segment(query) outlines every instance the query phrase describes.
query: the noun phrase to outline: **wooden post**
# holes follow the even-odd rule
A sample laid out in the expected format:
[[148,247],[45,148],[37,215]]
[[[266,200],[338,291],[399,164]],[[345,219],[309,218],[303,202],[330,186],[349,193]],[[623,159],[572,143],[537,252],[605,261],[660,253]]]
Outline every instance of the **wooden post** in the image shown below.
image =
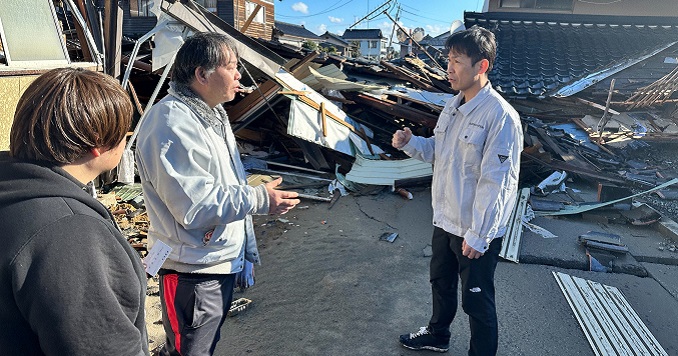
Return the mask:
[[105,59],[105,72],[115,78],[119,78],[121,71],[121,50],[123,13],[118,0],[106,0],[104,12],[104,37]]
[[323,137],[327,137],[327,130],[326,111],[325,104],[326,103],[322,102],[320,104],[320,113],[321,117],[322,131]]

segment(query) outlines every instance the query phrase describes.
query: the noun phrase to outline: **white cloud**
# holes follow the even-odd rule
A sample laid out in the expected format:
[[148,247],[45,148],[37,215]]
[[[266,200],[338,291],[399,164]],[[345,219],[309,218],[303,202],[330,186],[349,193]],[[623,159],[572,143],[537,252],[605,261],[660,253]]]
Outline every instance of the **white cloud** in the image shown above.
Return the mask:
[[432,37],[435,37],[441,34],[446,31],[450,31],[448,30],[450,29],[443,26],[437,25],[426,25],[426,33]]
[[318,30],[319,32],[317,33],[324,34],[327,30],[327,26],[324,24],[322,24],[318,26]]
[[300,12],[304,14],[308,14],[308,7],[305,3],[301,2],[297,2],[292,5],[292,9],[297,12]]
[[339,23],[343,22],[343,18],[339,18],[331,16],[328,16],[328,17],[330,21],[330,22],[335,23]]
[[393,27],[393,23],[389,21],[385,21],[381,23],[377,25],[377,27],[382,30],[382,34],[384,37],[388,37],[388,35],[390,35],[391,30]]

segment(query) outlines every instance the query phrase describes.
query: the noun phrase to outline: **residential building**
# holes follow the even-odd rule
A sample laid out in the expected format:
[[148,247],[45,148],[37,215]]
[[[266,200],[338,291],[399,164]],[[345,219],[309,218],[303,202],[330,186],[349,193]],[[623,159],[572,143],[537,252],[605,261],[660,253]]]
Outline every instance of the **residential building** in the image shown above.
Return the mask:
[[336,54],[348,57],[350,54],[350,44],[338,35],[327,31],[319,37],[324,41],[320,43],[320,47],[327,48],[336,48]]
[[278,42],[296,47],[297,48],[301,48],[305,42],[309,41],[314,43],[317,45],[321,42],[321,38],[317,35],[304,27],[304,25],[297,25],[279,21],[275,21],[273,35],[273,39],[277,39]]
[[[271,38],[274,25],[274,5],[273,0],[192,0],[216,15],[234,28],[253,38],[262,38],[267,40]],[[123,13],[123,34],[133,37],[139,37],[152,29],[156,23],[156,17],[150,10],[151,0],[126,0],[121,2]]]
[[382,31],[378,29],[347,29],[342,36],[344,40],[350,43],[355,43],[357,45],[359,52],[359,57],[364,57],[370,59],[379,60],[386,57],[387,53],[387,38],[383,36]]

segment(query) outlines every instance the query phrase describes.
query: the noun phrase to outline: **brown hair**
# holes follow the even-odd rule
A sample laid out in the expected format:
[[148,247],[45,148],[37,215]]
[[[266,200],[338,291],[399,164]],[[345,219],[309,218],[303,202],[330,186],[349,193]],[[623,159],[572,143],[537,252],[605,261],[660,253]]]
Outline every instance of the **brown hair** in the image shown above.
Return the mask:
[[10,155],[19,159],[47,161],[61,165],[72,163],[83,156],[93,148],[112,148],[121,143],[130,128],[133,110],[129,97],[117,81],[108,75],[80,68],[58,68],[46,72],[30,84],[18,102],[10,135]]

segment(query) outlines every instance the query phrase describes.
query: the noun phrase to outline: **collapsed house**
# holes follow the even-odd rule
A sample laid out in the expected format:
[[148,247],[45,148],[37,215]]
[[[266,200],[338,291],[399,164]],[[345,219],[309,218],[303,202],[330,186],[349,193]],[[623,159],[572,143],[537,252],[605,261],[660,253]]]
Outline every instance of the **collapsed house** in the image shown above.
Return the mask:
[[[137,107],[135,123],[143,119],[143,113],[166,93],[173,57],[183,38],[195,32],[218,31],[232,38],[242,59],[242,80],[250,92],[225,105],[250,173],[286,175],[287,188],[321,187],[337,180],[341,189],[359,193],[426,183],[431,177],[432,165],[411,160],[389,145],[393,132],[408,125],[419,135],[430,136],[445,102],[455,94],[447,82],[441,47],[447,34],[412,44],[416,54],[389,61],[346,57],[351,51],[321,52],[299,45],[307,40],[330,40],[330,36],[313,36],[303,29],[274,21],[272,3],[255,1],[238,7],[231,1],[159,1],[151,8],[149,2],[63,1],[58,7],[48,0],[44,1],[42,39],[54,47],[49,57],[34,58],[47,50],[25,54],[14,50],[30,30],[17,22],[7,21],[15,7],[6,6],[26,0],[13,0],[1,6],[3,56],[0,66],[0,85],[12,93],[3,102],[0,149],[6,149],[13,110],[23,87],[32,79],[52,66],[77,65],[103,71],[119,78]],[[655,187],[678,175],[674,170],[632,158],[628,153],[646,145],[662,142],[676,142],[678,111],[678,44],[678,15],[668,0],[656,0],[635,9],[609,3],[603,15],[600,8],[573,1],[525,2],[488,0],[485,13],[465,12],[464,27],[483,26],[495,33],[499,51],[489,80],[520,112],[526,130],[522,180],[538,183],[557,170],[608,185]],[[102,183],[134,183],[134,169],[119,170],[118,177],[104,177]],[[125,188],[125,201],[139,206],[139,189]],[[332,46],[348,45],[356,41],[332,39]],[[664,198],[678,195],[668,188],[661,191]],[[122,36],[136,32],[136,40]],[[133,148],[133,133],[128,148]]]

